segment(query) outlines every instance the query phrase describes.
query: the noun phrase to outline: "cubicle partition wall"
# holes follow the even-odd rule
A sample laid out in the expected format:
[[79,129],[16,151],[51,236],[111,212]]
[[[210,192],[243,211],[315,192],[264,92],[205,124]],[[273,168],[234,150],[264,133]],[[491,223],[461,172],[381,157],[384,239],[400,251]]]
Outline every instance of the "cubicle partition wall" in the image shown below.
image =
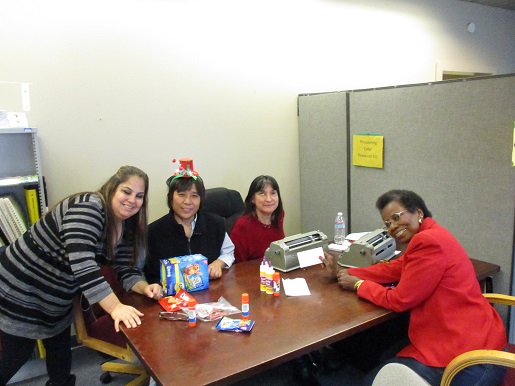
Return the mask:
[[[303,94],[298,97],[300,149],[302,231],[319,229],[332,235],[334,216],[337,208],[345,206],[349,220],[349,227],[352,232],[370,231],[382,226],[381,218],[375,206],[376,198],[387,190],[397,188],[413,190],[423,197],[436,220],[451,231],[465,247],[471,257],[500,265],[502,271],[495,277],[494,292],[513,293],[511,287],[514,253],[515,193],[515,169],[512,165],[512,155],[515,114],[515,74],[412,85],[320,94]],[[384,137],[384,167],[380,169],[352,165],[352,135],[376,132]],[[501,311],[505,320],[507,322],[507,311]]]
[[300,166],[301,218],[303,232],[319,230],[325,233],[330,240],[333,236],[334,222],[337,212],[342,211],[347,218],[348,214],[348,195],[347,190],[350,185],[348,181],[348,142],[346,92],[313,95],[309,97],[299,97],[298,102],[299,126]]

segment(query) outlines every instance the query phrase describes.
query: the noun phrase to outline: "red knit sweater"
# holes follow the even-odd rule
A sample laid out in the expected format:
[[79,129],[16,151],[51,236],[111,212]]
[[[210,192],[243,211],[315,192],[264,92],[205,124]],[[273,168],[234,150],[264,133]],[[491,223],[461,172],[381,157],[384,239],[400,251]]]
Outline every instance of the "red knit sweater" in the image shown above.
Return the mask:
[[270,243],[284,238],[285,236],[283,228],[284,210],[279,219],[278,227],[273,226],[269,227],[264,225],[256,218],[250,214],[242,216],[236,220],[231,232],[230,237],[235,246],[235,261],[236,263],[254,259],[262,259],[266,250],[270,245]]

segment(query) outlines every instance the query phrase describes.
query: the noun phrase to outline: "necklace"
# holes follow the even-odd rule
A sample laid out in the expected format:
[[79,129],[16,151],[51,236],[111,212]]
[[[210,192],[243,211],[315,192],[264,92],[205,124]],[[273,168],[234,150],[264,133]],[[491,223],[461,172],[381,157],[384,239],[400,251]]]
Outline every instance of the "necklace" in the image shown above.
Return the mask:
[[255,215],[257,216],[255,216],[256,218],[264,229],[270,229],[272,225],[271,221],[268,225],[260,220],[259,216]]

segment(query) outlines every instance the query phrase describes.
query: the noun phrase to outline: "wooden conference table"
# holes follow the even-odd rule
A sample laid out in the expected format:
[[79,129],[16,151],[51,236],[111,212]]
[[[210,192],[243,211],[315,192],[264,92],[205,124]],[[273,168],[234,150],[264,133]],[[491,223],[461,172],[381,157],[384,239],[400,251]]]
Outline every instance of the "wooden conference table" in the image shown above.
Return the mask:
[[[191,329],[186,321],[172,321],[158,318],[158,313],[163,310],[158,303],[140,295],[129,294],[121,298],[144,313],[142,325],[134,329],[122,328],[131,347],[152,376],[160,385],[199,384],[230,384],[340,340],[394,318],[397,314],[357,297],[355,293],[341,289],[334,278],[319,265],[299,269],[286,273],[281,273],[282,278],[305,278],[312,296],[287,297],[282,289],[279,297],[265,294],[259,290],[259,259],[235,265],[218,280],[210,281],[210,289],[191,293],[199,303],[215,302],[222,296],[231,304],[241,310],[241,293],[248,292],[250,299],[250,319],[256,321],[253,330],[249,333],[220,332],[215,327],[217,322],[204,322],[197,320],[197,326]],[[473,260],[478,279],[483,279],[500,270],[496,265]],[[234,314],[232,318],[240,318],[242,314]]]

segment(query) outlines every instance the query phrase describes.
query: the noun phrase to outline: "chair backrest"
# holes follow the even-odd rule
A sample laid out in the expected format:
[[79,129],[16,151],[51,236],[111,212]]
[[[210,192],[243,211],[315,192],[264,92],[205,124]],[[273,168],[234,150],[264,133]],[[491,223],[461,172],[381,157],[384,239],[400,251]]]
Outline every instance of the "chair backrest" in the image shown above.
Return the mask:
[[389,363],[383,366],[374,379],[372,386],[428,386],[429,384],[417,373],[407,366],[399,363]]
[[245,206],[242,198],[239,192],[235,190],[225,188],[225,187],[214,188],[206,189],[205,199],[203,203],[203,209],[207,212],[214,213],[224,218],[227,232],[229,234],[237,218],[243,213]]
[[[114,323],[112,319],[98,304],[90,305],[86,298],[81,295],[75,299],[73,311],[76,336],[78,341],[88,347],[126,361],[133,362],[137,359],[130,349],[122,333],[114,331]],[[101,271],[104,277],[115,293],[119,293],[123,288],[118,280],[114,271],[111,266],[101,266]]]
[[[499,386],[511,386],[515,385],[515,368],[511,367],[507,367],[503,380]],[[515,354],[515,344],[508,344],[505,350],[510,353]]]
[[[503,366],[507,368],[500,386],[515,385],[515,346],[509,343],[503,351],[482,349],[469,351],[459,355],[450,362],[446,367],[442,377],[441,386],[450,386],[455,376],[466,367],[478,364],[486,364],[486,363]],[[493,293],[483,293],[484,297],[491,303],[496,304],[501,304],[511,306],[515,306],[515,296]]]

